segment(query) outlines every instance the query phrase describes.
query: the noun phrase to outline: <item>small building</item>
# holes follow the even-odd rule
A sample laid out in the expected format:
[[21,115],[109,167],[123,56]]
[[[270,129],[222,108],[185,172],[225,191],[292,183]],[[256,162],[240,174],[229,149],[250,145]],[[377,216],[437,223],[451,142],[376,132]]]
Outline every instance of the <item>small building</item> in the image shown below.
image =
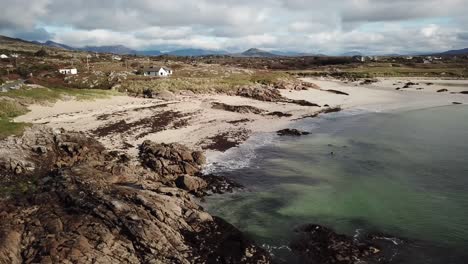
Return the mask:
[[120,61],[123,59],[119,56],[114,55],[113,57],[112,55],[112,60],[119,61]]
[[13,54],[11,54],[9,55],[13,58],[19,58],[19,55],[15,53]]
[[165,77],[169,76],[173,74],[173,70],[169,68],[165,67],[153,66],[149,66],[151,67],[142,67],[139,72],[146,76]]
[[361,62],[365,62],[366,60],[365,56],[353,56],[353,58],[352,56],[353,60]]
[[0,59],[7,59],[10,57],[6,56],[8,55],[2,54],[0,55]]
[[76,68],[68,68],[66,69],[59,69],[59,71],[61,74],[68,75],[74,75],[78,74],[78,72]]

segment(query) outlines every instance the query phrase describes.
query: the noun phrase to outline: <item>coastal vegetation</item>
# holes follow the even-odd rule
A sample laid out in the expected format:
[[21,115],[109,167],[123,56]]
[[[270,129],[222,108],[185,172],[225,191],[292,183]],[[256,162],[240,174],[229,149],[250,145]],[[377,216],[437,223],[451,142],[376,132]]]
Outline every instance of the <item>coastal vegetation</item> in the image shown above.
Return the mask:
[[117,92],[113,91],[86,89],[54,88],[32,88],[24,85],[21,89],[0,93],[0,139],[4,138],[10,135],[16,135],[21,134],[25,127],[30,125],[26,123],[20,123],[11,121],[16,117],[25,114],[29,112],[28,105],[53,103],[62,99],[87,100],[99,99],[118,94]]

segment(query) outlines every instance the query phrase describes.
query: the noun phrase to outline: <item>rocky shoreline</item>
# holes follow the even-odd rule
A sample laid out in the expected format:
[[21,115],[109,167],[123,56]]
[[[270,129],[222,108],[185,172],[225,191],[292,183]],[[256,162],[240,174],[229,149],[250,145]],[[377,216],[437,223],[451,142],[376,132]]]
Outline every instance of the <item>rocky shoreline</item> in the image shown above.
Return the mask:
[[219,189],[208,184],[217,181],[200,179],[200,170],[204,162],[204,153],[192,151],[180,145],[168,145],[145,142],[140,148],[140,158],[136,161],[122,153],[108,151],[98,142],[81,133],[56,130],[40,126],[34,126],[26,131],[21,138],[10,138],[1,142],[0,175],[2,190],[0,202],[0,261],[7,263],[176,263],[272,263],[269,254],[255,244],[232,225],[205,212],[187,190],[199,192],[205,188]]

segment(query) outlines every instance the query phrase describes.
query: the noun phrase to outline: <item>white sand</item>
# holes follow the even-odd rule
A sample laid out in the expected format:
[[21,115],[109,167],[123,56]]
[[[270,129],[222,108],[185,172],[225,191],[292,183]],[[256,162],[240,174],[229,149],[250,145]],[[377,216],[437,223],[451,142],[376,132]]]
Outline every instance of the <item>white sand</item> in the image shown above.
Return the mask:
[[[293,120],[315,113],[321,109],[317,107],[306,107],[293,104],[264,102],[236,96],[216,95],[182,96],[173,101],[168,102],[154,99],[146,99],[120,96],[92,101],[61,101],[51,106],[43,106],[35,105],[30,107],[31,112],[14,120],[20,122],[43,123],[55,128],[64,128],[68,130],[83,131],[93,135],[92,131],[107,126],[120,122],[131,123],[141,121],[138,126],[97,138],[108,147],[115,149],[124,149],[129,148],[130,153],[137,154],[136,146],[147,139],[167,143],[177,142],[193,147],[200,147],[211,143],[208,139],[222,133],[230,133],[232,137],[243,138],[253,133],[262,132],[273,132],[289,126]],[[468,95],[454,94],[449,93],[468,90],[468,81],[430,80],[400,79],[396,78],[386,79],[381,78],[378,83],[362,86],[357,83],[345,83],[334,80],[302,79],[314,83],[320,86],[322,90],[314,89],[303,91],[282,90],[282,95],[288,98],[306,100],[321,105],[340,106],[345,109],[353,109],[377,112],[384,111],[393,111],[399,109],[414,109],[437,106],[450,105],[454,102],[468,103]],[[269,112],[278,111],[291,114],[293,116],[283,118],[254,114],[243,114],[210,108],[212,102],[221,102],[231,105],[247,105],[254,106]],[[172,123],[163,131],[155,132],[151,125],[151,121],[168,115],[168,111],[177,112],[187,116],[176,119],[175,121],[187,120],[180,128],[174,129]],[[422,85],[396,92],[395,87],[400,87],[408,81],[420,82]],[[331,93],[323,90],[332,89],[349,93],[349,96]],[[249,122],[233,124],[227,122],[249,118]],[[437,89],[449,89],[447,93],[437,93]],[[416,90],[417,87],[423,87],[423,90]],[[429,82],[435,85],[422,84]]]

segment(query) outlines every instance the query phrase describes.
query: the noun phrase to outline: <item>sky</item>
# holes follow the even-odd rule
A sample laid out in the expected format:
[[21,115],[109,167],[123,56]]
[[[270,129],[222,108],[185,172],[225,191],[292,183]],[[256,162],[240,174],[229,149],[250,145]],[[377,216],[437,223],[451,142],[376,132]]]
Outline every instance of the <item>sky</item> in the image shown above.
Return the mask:
[[268,50],[293,51],[334,55],[354,51],[358,51],[368,54],[399,54],[432,52],[468,48],[468,0],[248,0],[99,0],[32,0],[0,0],[3,10],[0,19],[0,35],[40,41],[50,40],[77,47],[103,45],[122,45],[139,50],[159,50],[166,51],[184,48],[196,48],[237,52],[253,47]]

